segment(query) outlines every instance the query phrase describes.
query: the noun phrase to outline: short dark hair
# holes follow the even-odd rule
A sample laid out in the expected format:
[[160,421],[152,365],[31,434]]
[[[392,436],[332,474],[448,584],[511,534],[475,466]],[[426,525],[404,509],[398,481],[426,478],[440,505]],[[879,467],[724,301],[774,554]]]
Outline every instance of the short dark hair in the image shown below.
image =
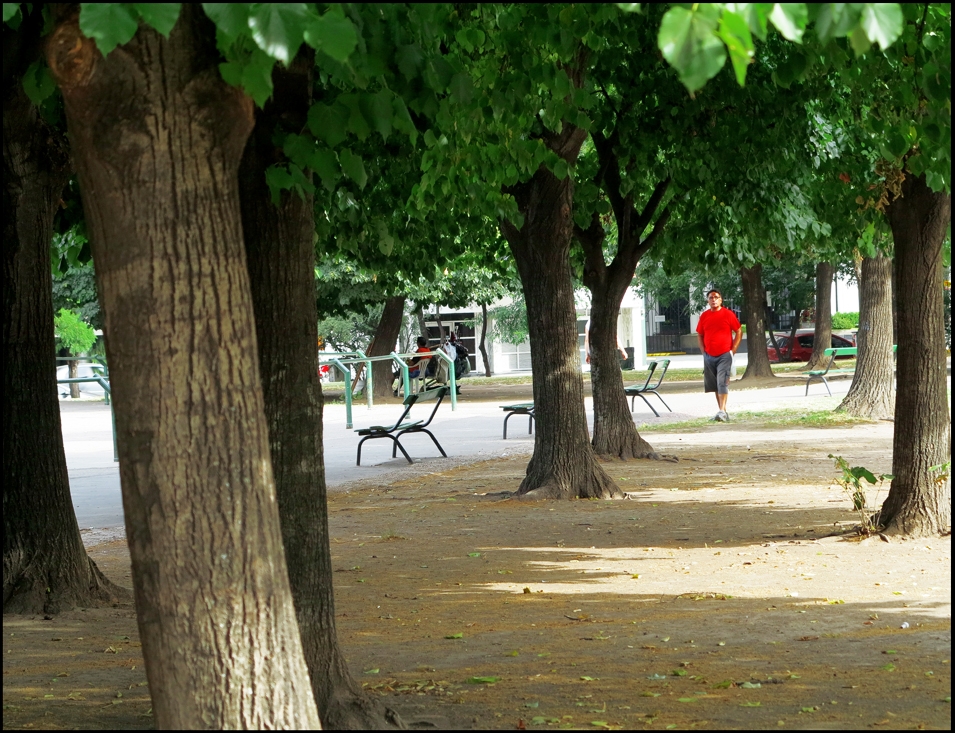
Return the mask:
[[714,288],[714,289],[709,290],[706,294],[707,299],[709,298],[711,294],[715,293],[721,297],[722,299],[722,294],[719,290]]
[[428,344],[428,340],[427,338],[423,336],[419,336],[417,339],[417,343],[418,347],[426,347]]

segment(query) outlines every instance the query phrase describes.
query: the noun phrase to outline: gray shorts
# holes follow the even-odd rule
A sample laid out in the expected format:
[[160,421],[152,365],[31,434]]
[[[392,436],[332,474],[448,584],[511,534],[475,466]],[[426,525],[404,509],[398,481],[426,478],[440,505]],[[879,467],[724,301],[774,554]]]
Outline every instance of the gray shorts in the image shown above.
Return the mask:
[[703,353],[704,366],[703,371],[705,392],[716,392],[720,394],[728,394],[728,387],[730,375],[732,371],[733,357],[731,350],[719,356],[713,356]]

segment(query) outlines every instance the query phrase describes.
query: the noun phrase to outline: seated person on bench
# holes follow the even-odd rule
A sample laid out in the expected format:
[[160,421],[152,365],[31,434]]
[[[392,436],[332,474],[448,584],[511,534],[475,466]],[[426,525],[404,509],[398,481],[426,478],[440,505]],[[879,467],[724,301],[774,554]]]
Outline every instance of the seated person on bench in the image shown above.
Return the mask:
[[[408,361],[409,366],[413,368],[409,370],[409,378],[416,378],[423,375],[420,374],[420,363],[423,357],[417,356]],[[428,339],[422,335],[417,338],[417,348],[415,353],[421,354],[432,353],[428,347]],[[427,358],[424,362],[428,362]]]
[[[408,360],[410,379],[424,378],[420,363],[423,361],[426,367],[431,360],[422,356],[417,356]],[[430,354],[427,338],[420,335],[417,339],[417,348],[415,353],[422,354]],[[395,383],[400,379],[401,373],[399,369],[395,368],[392,374],[392,390],[394,395],[397,396],[400,388]]]

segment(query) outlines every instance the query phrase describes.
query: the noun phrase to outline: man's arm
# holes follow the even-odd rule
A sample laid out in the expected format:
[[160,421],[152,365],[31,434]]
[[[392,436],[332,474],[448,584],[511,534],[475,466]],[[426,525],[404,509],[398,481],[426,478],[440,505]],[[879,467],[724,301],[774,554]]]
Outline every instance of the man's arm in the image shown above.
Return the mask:
[[734,331],[734,338],[732,348],[733,355],[736,353],[741,341],[742,335],[742,331],[741,326],[739,330]]
[[695,335],[697,335],[698,343],[701,354],[705,353],[704,346],[704,342],[703,335],[699,332]]

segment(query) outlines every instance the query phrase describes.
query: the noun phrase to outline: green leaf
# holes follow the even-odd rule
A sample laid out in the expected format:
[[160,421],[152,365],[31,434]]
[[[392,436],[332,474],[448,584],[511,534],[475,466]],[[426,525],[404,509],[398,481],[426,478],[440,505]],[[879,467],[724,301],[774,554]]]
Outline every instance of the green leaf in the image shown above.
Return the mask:
[[342,63],[346,62],[357,46],[358,36],[355,28],[351,21],[337,12],[331,11],[312,21],[305,32],[305,41],[314,48],[325,53],[335,60]]
[[118,45],[122,45],[129,42],[133,37],[138,29],[138,20],[136,12],[129,6],[118,3],[80,3],[80,11],[79,24],[81,32],[86,36],[93,39],[101,53],[106,56]]
[[17,13],[19,9],[19,3],[3,3],[3,20],[5,23],[10,21]]
[[392,101],[394,114],[392,120],[395,129],[406,134],[410,137],[412,144],[415,144],[418,136],[418,132],[403,100],[400,96],[395,96]]
[[469,552],[468,555],[470,557],[480,557],[482,553],[478,552]]
[[304,29],[311,15],[306,4],[292,3],[257,3],[252,5],[248,21],[252,36],[259,48],[271,57],[283,62],[287,67],[295,56],[304,39]]
[[37,106],[52,95],[56,89],[56,85],[47,65],[38,60],[31,63],[24,75],[23,82],[24,91],[31,102]]
[[566,179],[570,171],[569,164],[563,158],[559,158],[554,165],[553,168],[554,175],[560,180]]
[[249,32],[249,5],[236,3],[203,3],[202,7],[207,16],[213,21],[218,31],[227,37],[234,42],[238,37]]
[[181,3],[140,3],[132,5],[143,21],[162,35],[167,38],[177,22],[181,8]]
[[723,41],[729,51],[739,85],[744,87],[747,69],[752,59],[754,51],[754,46],[749,26],[743,17],[730,11],[723,11],[720,22],[719,36]]
[[[379,249],[384,256],[389,256],[393,251],[395,243],[395,239],[390,233],[387,227],[383,222],[378,222],[377,227],[379,238]],[[459,638],[463,637],[463,634],[452,636],[451,638]]]
[[745,707],[759,707],[761,706],[761,702],[757,701],[750,701],[746,702],[740,703],[740,706]]
[[490,676],[476,676],[469,678],[466,682],[469,684],[494,684],[500,681],[501,678]]
[[322,180],[322,184],[327,190],[332,191],[337,183],[341,176],[341,169],[338,163],[338,159],[333,151],[326,148],[318,148],[310,155],[308,164],[310,168],[318,174]]
[[323,140],[331,147],[335,147],[347,137],[347,125],[351,112],[346,106],[337,103],[332,106],[321,103],[315,103],[309,110],[307,120],[309,129],[316,138]]
[[347,148],[341,151],[339,158],[343,172],[363,189],[367,182],[367,175],[361,157],[354,154]]
[[245,61],[242,69],[241,86],[252,98],[259,107],[263,106],[271,95],[273,87],[272,82],[272,70],[274,66],[274,60],[264,52],[256,49],[249,59]]
[[800,44],[808,19],[808,13],[805,3],[776,3],[768,18],[777,29],[786,39]]
[[374,668],[367,670],[363,671],[363,674],[372,675],[379,674],[380,672],[380,668]]
[[857,26],[850,35],[850,43],[856,56],[859,56],[865,53],[869,48],[871,44],[865,32],[861,26]]
[[879,44],[880,48],[884,50],[897,40],[901,34],[904,26],[904,18],[899,4],[893,3],[866,3],[862,11],[861,20],[861,26],[869,40]]
[[658,46],[665,59],[677,70],[681,81],[691,93],[698,90],[723,67],[726,59],[726,51],[723,43],[715,34],[719,10],[711,4],[694,5],[695,10],[674,6],[664,15],[658,35]]
[[361,109],[361,97],[357,94],[344,94],[339,97],[338,102],[348,108],[349,112],[347,127],[348,131],[354,134],[360,140],[364,141],[370,133],[371,129]]
[[364,116],[370,120],[374,129],[382,136],[383,140],[387,140],[392,131],[393,117],[393,94],[388,90],[382,90],[375,95],[363,95],[361,99]]

